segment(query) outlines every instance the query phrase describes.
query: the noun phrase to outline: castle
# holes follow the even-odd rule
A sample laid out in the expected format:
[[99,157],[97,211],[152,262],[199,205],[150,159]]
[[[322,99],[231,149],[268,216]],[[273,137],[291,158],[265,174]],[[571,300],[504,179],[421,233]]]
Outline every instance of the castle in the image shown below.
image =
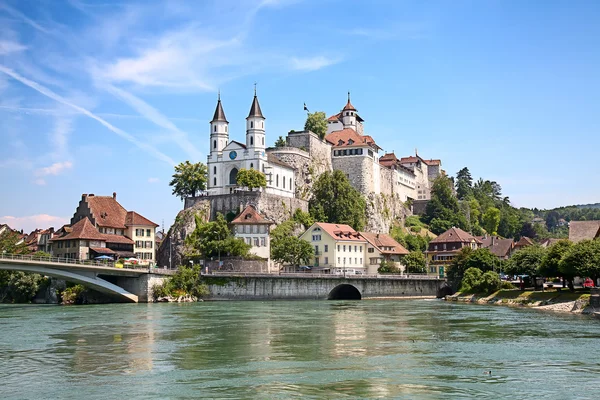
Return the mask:
[[306,201],[309,197],[312,184],[320,174],[326,171],[339,170],[344,172],[353,186],[365,196],[385,196],[395,198],[403,202],[430,199],[431,181],[442,173],[440,160],[422,158],[417,154],[407,157],[397,158],[393,152],[378,156],[381,149],[372,137],[364,132],[363,120],[351,102],[349,92],[347,102],[340,112],[328,118],[328,127],[324,139],[309,131],[290,131],[285,138],[286,146],[266,147],[266,135],[265,120],[255,91],[254,96],[246,122],[246,139],[244,143],[229,139],[228,124],[219,95],[213,118],[210,124],[210,153],[208,157],[208,180],[207,191],[209,196],[231,195],[239,190],[236,180],[240,168],[260,170],[265,174],[267,182],[264,192],[269,195]]

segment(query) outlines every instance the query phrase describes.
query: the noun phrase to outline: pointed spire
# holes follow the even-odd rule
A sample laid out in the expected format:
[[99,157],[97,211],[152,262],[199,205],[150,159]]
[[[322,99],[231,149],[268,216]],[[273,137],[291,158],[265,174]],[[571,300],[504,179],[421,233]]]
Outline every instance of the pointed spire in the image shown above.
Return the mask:
[[219,89],[218,96],[218,100],[214,115],[212,120],[211,123],[217,121],[224,122],[228,123],[222,105],[220,97],[220,91]]
[[346,110],[356,111],[355,107],[351,104],[350,99],[350,93],[348,90],[348,100],[346,105],[343,109],[342,111],[348,111]]
[[254,117],[256,117],[265,118],[262,113],[258,100],[256,92],[256,82],[254,85],[254,96],[252,105],[249,114],[247,118]]

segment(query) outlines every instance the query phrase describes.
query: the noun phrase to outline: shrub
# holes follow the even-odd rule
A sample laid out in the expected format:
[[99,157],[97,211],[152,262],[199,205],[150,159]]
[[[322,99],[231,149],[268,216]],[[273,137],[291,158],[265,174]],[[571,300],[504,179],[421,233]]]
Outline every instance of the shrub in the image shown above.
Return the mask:
[[401,273],[401,271],[396,265],[396,263],[390,261],[382,260],[378,269],[378,273],[381,274],[397,274]]
[[483,274],[477,288],[479,293],[484,293],[488,294],[497,291],[501,285],[501,281],[497,273],[492,271],[488,271]]
[[68,305],[73,304],[83,304],[85,301],[85,295],[86,289],[83,285],[77,284],[66,288],[62,293],[62,304]]
[[480,269],[476,268],[470,268],[465,271],[463,278],[461,282],[460,290],[463,292],[467,292],[476,291],[479,283],[481,280],[483,275]]
[[467,269],[464,274],[463,278],[461,282],[460,291],[467,293],[481,293],[488,294],[497,290],[500,288],[502,283],[497,273],[489,271],[482,273],[480,269],[471,267]]
[[506,281],[502,281],[500,287],[500,289],[506,289],[510,290],[512,289],[516,289],[516,287],[510,282]]

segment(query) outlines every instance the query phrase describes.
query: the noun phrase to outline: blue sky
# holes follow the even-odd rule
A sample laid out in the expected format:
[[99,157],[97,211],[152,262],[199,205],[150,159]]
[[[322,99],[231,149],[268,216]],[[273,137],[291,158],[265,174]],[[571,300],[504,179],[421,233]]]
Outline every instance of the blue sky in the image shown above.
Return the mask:
[[186,160],[206,162],[209,128],[219,88],[230,125],[230,139],[244,140],[244,120],[251,104],[254,81],[267,122],[267,140],[271,145],[280,134],[303,128],[305,101],[311,111],[322,110],[334,115],[345,103],[347,90],[365,122],[365,129],[385,150],[408,156],[416,150],[425,158],[440,158],[449,175],[468,165],[474,177],[497,180],[514,205],[543,208],[600,201],[598,150],[600,146],[600,3],[594,0],[566,1],[347,1],[256,0],[184,1],[0,0],[0,187],[0,220],[16,228],[59,226],[72,216],[82,193],[117,194],[122,205],[168,227],[182,205],[167,186],[174,164]]

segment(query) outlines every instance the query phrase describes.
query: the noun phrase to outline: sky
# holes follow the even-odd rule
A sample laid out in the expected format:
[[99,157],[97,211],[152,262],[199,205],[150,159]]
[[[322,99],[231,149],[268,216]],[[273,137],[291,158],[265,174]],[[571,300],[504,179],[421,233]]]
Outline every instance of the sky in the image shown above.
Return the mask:
[[209,144],[209,126],[219,89],[230,127],[230,140],[245,141],[245,121],[256,84],[262,110],[266,118],[267,145],[292,129],[301,130],[306,116],[303,107],[333,115],[345,105],[348,90],[365,124],[365,130],[385,150],[405,157],[417,151],[424,158],[439,158],[450,176],[466,165],[474,176],[497,181],[515,206],[542,208],[600,202],[600,133],[600,2],[593,0],[445,0],[441,1],[263,0],[143,1],[89,0],[0,0],[0,222],[25,231],[68,223],[83,193],[110,195],[116,191],[119,203],[168,228],[183,205],[168,185],[175,164],[186,160],[206,162]]

